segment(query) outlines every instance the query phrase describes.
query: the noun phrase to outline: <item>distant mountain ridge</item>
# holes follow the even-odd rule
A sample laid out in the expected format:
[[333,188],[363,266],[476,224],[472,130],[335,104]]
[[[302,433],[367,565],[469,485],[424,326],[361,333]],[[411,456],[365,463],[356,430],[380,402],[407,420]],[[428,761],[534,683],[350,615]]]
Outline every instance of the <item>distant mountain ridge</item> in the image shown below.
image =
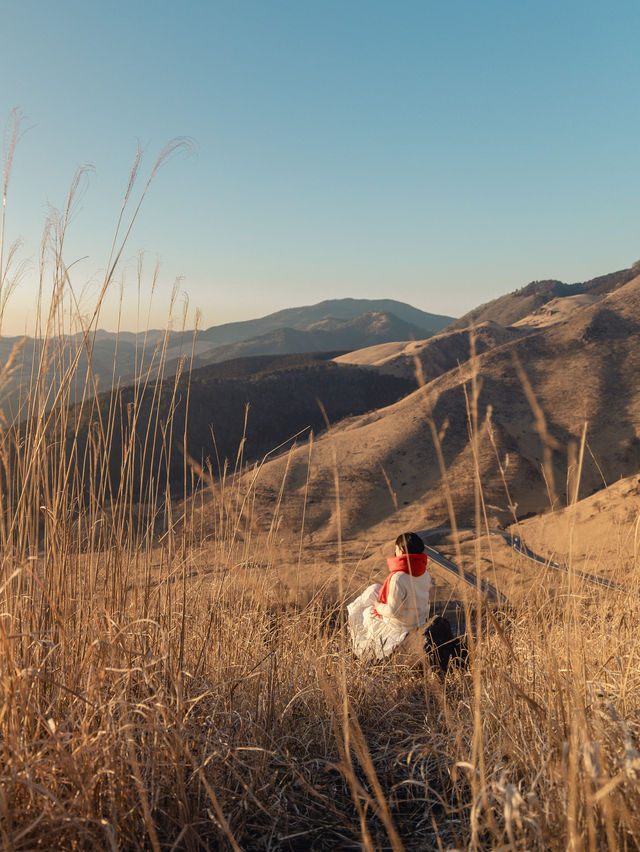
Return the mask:
[[[427,338],[448,325],[454,318],[428,313],[393,299],[376,300],[345,298],[282,310],[261,318],[211,327],[198,332],[194,343],[192,329],[172,330],[150,329],[139,332],[114,332],[98,329],[85,340],[82,334],[68,335],[55,342],[54,348],[65,351],[65,357],[74,358],[78,352],[76,385],[81,394],[90,359],[92,374],[89,393],[106,391],[112,384],[125,386],[149,371],[152,377],[161,369],[164,376],[175,375],[194,352],[194,365],[198,367],[240,357],[355,349],[394,339],[406,340]],[[0,338],[0,367],[18,353],[17,363],[22,365],[21,369],[14,370],[6,385],[1,409],[9,419],[20,419],[28,405],[30,365],[38,360],[43,350],[43,343],[39,338]],[[51,367],[49,405],[55,400],[56,381]]]
[[[185,435],[189,457],[200,464],[209,459],[214,475],[219,474],[226,460],[234,460],[241,449],[243,461],[255,462],[282,444],[291,447],[297,436],[302,443],[308,440],[310,432],[323,433],[327,427],[326,418],[332,423],[389,405],[412,391],[412,381],[360,369],[356,366],[339,367],[331,359],[337,352],[247,357],[194,369],[178,378],[165,378],[156,389],[152,384],[146,388],[124,387],[114,393],[118,413],[114,430],[110,465],[112,486],[118,487],[123,443],[127,441],[130,425],[126,413],[138,399],[142,410],[135,427],[139,442],[145,442],[149,422],[157,404],[160,424],[172,418],[176,434]],[[94,404],[101,410],[103,418],[107,418],[114,399],[111,391],[98,395],[94,403],[80,412],[67,438],[81,456],[89,439],[91,417],[95,416]],[[168,476],[171,484],[179,490],[182,482],[184,458],[181,451],[174,449],[159,467],[157,475]],[[136,475],[140,481],[146,481],[141,471],[153,456],[163,456],[163,432],[161,428],[155,434],[155,450],[138,457]]]
[[216,363],[240,357],[262,355],[359,349],[368,346],[400,340],[423,339],[426,334],[423,328],[400,319],[392,313],[371,311],[347,320],[339,320],[330,316],[301,329],[290,327],[279,328],[256,337],[202,351],[196,357],[196,364]]
[[255,337],[284,328],[307,330],[309,326],[329,318],[337,320],[352,320],[361,315],[373,312],[390,313],[399,319],[421,329],[426,337],[436,333],[450,324],[456,318],[428,313],[402,302],[392,299],[365,299],[343,298],[323,301],[313,305],[285,309],[257,319],[228,323],[211,327],[201,332],[199,339],[217,345],[226,345]]

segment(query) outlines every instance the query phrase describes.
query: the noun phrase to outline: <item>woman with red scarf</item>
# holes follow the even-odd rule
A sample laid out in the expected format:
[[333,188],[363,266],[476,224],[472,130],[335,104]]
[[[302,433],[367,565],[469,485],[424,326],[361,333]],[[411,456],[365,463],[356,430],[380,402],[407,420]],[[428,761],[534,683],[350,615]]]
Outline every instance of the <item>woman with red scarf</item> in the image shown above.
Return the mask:
[[427,560],[422,539],[415,532],[401,534],[396,541],[395,556],[387,559],[389,573],[384,583],[371,585],[354,601],[348,606],[349,626],[353,650],[358,657],[381,659],[387,657],[396,646],[401,643],[411,630],[426,623],[428,616],[431,578],[426,569]]

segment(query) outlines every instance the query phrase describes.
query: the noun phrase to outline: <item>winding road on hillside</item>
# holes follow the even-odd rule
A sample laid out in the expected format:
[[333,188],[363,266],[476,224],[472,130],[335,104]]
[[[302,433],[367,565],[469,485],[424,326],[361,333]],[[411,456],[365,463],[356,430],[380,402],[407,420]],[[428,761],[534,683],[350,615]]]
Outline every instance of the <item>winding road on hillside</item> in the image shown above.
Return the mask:
[[[478,588],[478,581],[476,575],[462,568],[430,546],[426,544],[427,539],[442,535],[457,532],[449,527],[436,527],[417,532],[425,543],[425,551],[430,559],[450,573],[474,588]],[[488,534],[499,537],[509,546],[517,552],[535,562],[562,573],[569,574],[568,567],[535,553],[526,546],[519,536],[501,531],[491,530]],[[611,590],[622,590],[618,584],[599,576],[579,571],[573,570],[573,574],[578,578]],[[480,583],[480,591],[492,599],[500,603],[508,603],[507,597],[490,583],[481,578]],[[457,533],[474,531],[469,528],[460,528]]]

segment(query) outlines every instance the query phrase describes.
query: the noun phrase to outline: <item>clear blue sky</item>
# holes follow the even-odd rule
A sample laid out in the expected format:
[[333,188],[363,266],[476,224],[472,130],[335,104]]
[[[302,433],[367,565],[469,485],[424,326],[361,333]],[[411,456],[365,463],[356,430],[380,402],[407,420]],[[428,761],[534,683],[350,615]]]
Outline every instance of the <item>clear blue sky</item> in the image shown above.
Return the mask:
[[[126,252],[125,294],[134,295],[136,252],[147,252],[148,280],[157,257],[162,263],[151,325],[164,325],[169,293],[176,277],[206,326],[339,296],[398,298],[432,312],[455,315],[534,279],[552,277],[574,282],[629,265],[640,257],[640,49],[640,4],[636,2],[472,0],[218,0],[173,2],[5,0],[2,7],[0,118],[5,121],[14,105],[23,109],[25,133],[16,152],[7,208],[8,236],[25,240],[22,256],[34,262],[48,205],[62,206],[75,170],[86,161],[94,166],[72,224],[67,255],[77,288],[88,282],[87,306],[104,263],[138,139],[142,143],[147,171],[166,141],[180,135],[194,140],[196,154],[172,159],[156,178]],[[34,299],[34,275],[27,270],[3,331],[17,333]],[[124,325],[134,327],[134,313],[128,309]]]

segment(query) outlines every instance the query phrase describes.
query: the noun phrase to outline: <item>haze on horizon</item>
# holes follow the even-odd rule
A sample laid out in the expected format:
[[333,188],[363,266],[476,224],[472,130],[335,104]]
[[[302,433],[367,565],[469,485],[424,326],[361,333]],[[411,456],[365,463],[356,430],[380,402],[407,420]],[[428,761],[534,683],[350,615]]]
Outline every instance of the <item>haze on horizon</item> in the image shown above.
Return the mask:
[[[7,202],[7,241],[22,239],[26,269],[3,321],[2,334],[20,334],[33,318],[39,240],[50,206],[62,207],[75,172],[83,163],[93,163],[73,214],[65,260],[86,312],[97,292],[138,141],[144,150],[143,179],[167,140],[184,135],[194,141],[195,156],[174,158],[159,171],[129,241],[123,264],[123,330],[146,326],[150,283],[157,257],[161,270],[148,322],[152,328],[166,325],[169,296],[176,280],[189,299],[189,325],[193,307],[202,310],[201,327],[260,316],[280,309],[340,297],[399,299],[428,312],[456,315],[535,279],[556,278],[572,283],[628,266],[640,257],[636,200],[640,184],[640,153],[637,148],[640,57],[636,48],[640,6],[628,0],[603,6],[595,2],[514,4],[501,0],[439,4],[412,0],[394,5],[377,0],[315,4],[250,0],[154,4],[154,13],[120,0],[95,8],[70,0],[52,6],[26,0],[2,10],[7,37],[2,57],[1,122],[18,106],[24,113],[23,132],[15,155]],[[100,318],[100,327],[114,327],[120,295],[115,287]],[[136,320],[138,251],[145,253],[142,317]]]

